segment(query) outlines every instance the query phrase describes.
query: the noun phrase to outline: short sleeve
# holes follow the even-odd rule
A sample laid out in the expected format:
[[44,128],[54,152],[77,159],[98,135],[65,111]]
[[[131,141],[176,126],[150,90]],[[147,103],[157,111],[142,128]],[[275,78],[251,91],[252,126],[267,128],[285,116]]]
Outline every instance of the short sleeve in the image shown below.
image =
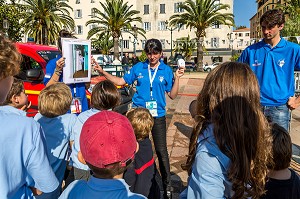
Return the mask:
[[136,79],[136,75],[135,73],[137,69],[137,67],[143,67],[143,66],[142,62],[140,62],[135,65],[126,73],[125,74],[123,77],[123,78],[127,84],[131,85]]
[[[166,81],[167,82],[165,90],[166,92],[170,92],[173,86],[174,80],[174,75],[171,69],[170,71],[168,67],[167,72]],[[165,66],[167,67],[169,66]]]
[[48,83],[52,76],[54,72],[56,65],[56,59],[53,59],[49,61],[46,66],[46,72],[44,78],[44,85],[46,85]]
[[248,49],[246,48],[242,53],[238,59],[237,61],[240,62],[249,64],[249,59],[248,61],[249,58],[248,53]]

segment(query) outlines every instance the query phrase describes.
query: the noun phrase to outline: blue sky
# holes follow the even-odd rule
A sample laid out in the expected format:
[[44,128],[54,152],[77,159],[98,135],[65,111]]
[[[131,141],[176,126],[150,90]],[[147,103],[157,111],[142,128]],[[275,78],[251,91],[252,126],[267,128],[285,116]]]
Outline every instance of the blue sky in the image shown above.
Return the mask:
[[234,5],[233,10],[234,8],[235,22],[236,26],[244,25],[250,28],[250,23],[249,19],[255,14],[257,9],[257,5],[255,0],[234,0]]

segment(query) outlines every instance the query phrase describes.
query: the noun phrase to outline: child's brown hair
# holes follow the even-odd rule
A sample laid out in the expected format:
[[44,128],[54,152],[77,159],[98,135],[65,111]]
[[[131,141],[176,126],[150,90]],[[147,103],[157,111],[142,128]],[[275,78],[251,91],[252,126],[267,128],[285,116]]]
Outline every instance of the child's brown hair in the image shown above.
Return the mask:
[[130,122],[134,130],[135,135],[137,140],[142,140],[148,137],[151,131],[154,124],[154,120],[150,113],[148,109],[140,107],[136,108],[135,108],[128,111],[126,115]]
[[93,88],[91,99],[91,103],[93,107],[99,110],[105,110],[112,109],[120,104],[120,94],[116,87],[112,82],[108,80],[104,80],[96,84]]
[[291,138],[287,131],[282,127],[276,123],[273,123],[271,133],[273,138],[272,153],[273,157],[272,160],[268,166],[269,169],[276,170],[280,170],[288,168],[290,165],[291,160],[292,156],[292,143]]
[[66,84],[62,83],[57,83],[44,88],[41,92],[38,99],[38,108],[40,113],[44,116],[50,118],[56,117],[65,114],[70,108],[72,101],[72,94],[70,89]]
[[16,78],[15,77],[11,88],[8,94],[4,103],[2,104],[7,105],[12,103],[12,97],[15,96],[21,96],[19,95],[23,92],[25,92],[24,89],[23,81],[19,79]]

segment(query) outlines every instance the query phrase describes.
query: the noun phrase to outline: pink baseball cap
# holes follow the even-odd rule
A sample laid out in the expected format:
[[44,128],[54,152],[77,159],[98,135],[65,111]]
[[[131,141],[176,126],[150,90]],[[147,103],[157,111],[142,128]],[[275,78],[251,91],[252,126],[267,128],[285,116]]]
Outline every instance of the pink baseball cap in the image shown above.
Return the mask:
[[135,136],[134,131],[128,119],[124,116],[118,113],[112,111],[108,111],[104,110],[90,117],[83,125],[80,137],[80,149],[82,154],[85,161],[94,166],[100,168],[106,168],[110,164],[120,162],[121,167],[124,167],[133,160],[137,145],[137,142]]

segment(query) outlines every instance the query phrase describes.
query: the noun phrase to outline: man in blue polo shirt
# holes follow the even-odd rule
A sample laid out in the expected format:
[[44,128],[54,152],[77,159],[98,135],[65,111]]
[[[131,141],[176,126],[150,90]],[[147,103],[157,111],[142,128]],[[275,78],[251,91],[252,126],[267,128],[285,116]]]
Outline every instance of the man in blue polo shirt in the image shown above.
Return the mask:
[[175,78],[172,69],[162,61],[160,59],[162,55],[162,45],[160,41],[156,39],[150,39],[146,42],[144,50],[148,59],[144,62],[140,62],[135,65],[121,78],[111,75],[105,71],[96,63],[94,68],[104,75],[108,79],[117,85],[131,84],[135,81],[137,81],[136,92],[133,97],[133,107],[143,107],[148,109],[154,118],[154,125],[152,129],[152,135],[157,156],[159,163],[159,167],[163,181],[165,198],[169,197],[171,193],[170,170],[170,166],[167,148],[166,137],[166,109],[165,111],[166,102],[165,93],[172,99],[175,99],[178,93],[179,85],[179,79],[184,75],[184,68],[178,68],[175,73]]
[[280,37],[280,31],[283,29],[285,20],[284,17],[284,13],[278,9],[274,9],[268,11],[263,14],[260,20],[260,24],[262,28],[263,40],[250,46],[245,49],[237,61],[249,64],[253,71],[256,75],[260,86],[262,109],[268,120],[278,124],[288,130],[290,121],[290,111],[300,106],[300,98],[294,97],[294,69],[300,69],[300,46],[294,43],[287,41]]

